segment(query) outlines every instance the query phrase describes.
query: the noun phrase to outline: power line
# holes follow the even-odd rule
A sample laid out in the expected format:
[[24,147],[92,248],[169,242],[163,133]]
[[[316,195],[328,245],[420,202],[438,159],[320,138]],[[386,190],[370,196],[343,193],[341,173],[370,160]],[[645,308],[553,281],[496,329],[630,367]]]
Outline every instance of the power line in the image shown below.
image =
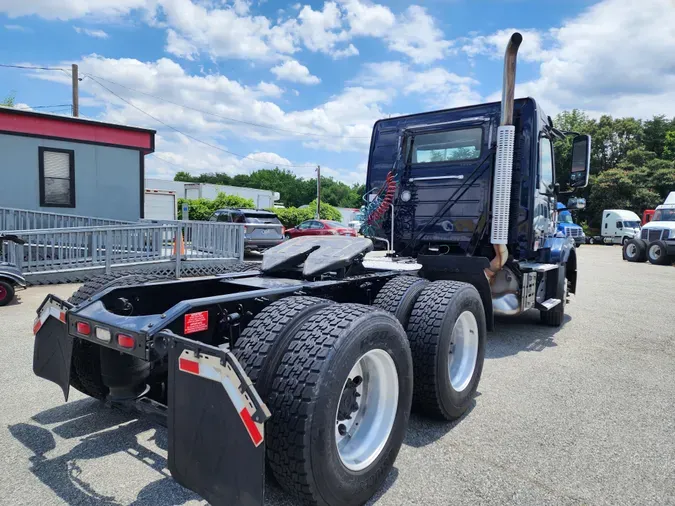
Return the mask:
[[0,64],[0,67],[11,68],[23,69],[34,70],[59,71],[67,71],[63,68],[51,67],[30,66],[22,65]]
[[17,109],[24,110],[28,110],[33,109],[31,110],[40,109],[51,109],[66,108],[66,107],[70,109],[71,108],[71,104],[57,104],[53,105],[46,105],[32,106],[20,107]]
[[180,107],[216,117],[228,121],[284,133],[288,133],[298,135],[317,137],[330,138],[363,139],[369,139],[369,137],[355,136],[346,136],[314,133],[308,132],[303,132],[287,129],[280,128],[248,121],[236,119],[182,104],[175,102],[135,89],[114,81],[98,76],[87,74],[89,77],[96,78],[121,87],[134,92],[142,94],[155,99],[161,101]]
[[168,124],[140,108],[111,90],[101,83],[93,76],[88,74],[88,77],[91,79],[104,89],[119,99],[161,124],[170,129],[195,141],[210,147],[232,155],[242,159],[248,159],[257,162],[271,165],[297,168],[306,167],[314,167],[314,165],[298,165],[270,162],[257,159],[250,156],[239,154],[225,149],[219,146],[204,141],[182,131]]

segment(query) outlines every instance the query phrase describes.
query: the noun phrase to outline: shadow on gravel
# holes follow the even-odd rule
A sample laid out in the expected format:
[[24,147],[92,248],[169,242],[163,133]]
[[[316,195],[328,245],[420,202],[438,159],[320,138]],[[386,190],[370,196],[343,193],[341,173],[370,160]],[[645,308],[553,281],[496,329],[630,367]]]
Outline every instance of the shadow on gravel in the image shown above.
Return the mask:
[[554,340],[554,336],[572,319],[566,313],[562,326],[558,328],[544,325],[540,323],[538,311],[529,311],[516,317],[497,317],[495,321],[496,330],[488,334],[487,345],[485,359],[496,359],[515,355],[521,352],[538,352],[557,345]]
[[[63,501],[70,505],[99,506],[121,506],[128,502],[96,492],[96,484],[84,482],[80,477],[82,470],[79,465],[83,461],[107,457],[119,453],[126,453],[163,476],[147,484],[138,494],[130,506],[179,506],[190,500],[202,501],[201,497],[175,482],[168,471],[168,463],[163,456],[139,443],[137,436],[154,428],[154,435],[150,438],[161,450],[168,451],[168,436],[166,428],[151,421],[107,406],[103,403],[92,399],[82,399],[38,413],[32,419],[35,423],[19,423],[8,427],[11,435],[34,454],[30,457],[31,472]],[[266,495],[274,501],[275,506],[292,506],[296,504],[273,480],[268,479],[266,485]],[[80,440],[78,444],[66,453],[51,458],[46,455],[55,449],[58,454],[56,435],[64,439]],[[383,492],[392,484],[397,474],[395,469],[384,484]],[[57,427],[45,427],[57,423]]]

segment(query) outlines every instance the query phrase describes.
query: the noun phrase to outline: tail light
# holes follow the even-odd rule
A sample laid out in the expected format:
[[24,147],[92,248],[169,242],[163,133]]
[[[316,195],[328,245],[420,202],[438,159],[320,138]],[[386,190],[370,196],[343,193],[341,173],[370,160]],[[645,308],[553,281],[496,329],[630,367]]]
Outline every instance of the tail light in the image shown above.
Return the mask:
[[286,230],[284,226],[282,226],[281,229],[281,234],[284,235],[285,235]]
[[91,328],[90,324],[85,322],[80,321],[76,323],[76,330],[78,334],[89,336],[91,333]]
[[132,336],[127,335],[123,334],[118,334],[117,337],[117,342],[119,346],[125,348],[129,349],[133,349],[135,346],[135,338]]

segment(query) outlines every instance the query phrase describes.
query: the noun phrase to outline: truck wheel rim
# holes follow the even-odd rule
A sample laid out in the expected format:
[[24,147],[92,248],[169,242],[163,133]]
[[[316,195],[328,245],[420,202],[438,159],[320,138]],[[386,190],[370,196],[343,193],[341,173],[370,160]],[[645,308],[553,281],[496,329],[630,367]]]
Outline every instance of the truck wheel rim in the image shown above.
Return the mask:
[[344,385],[336,414],[335,435],[338,452],[342,464],[351,471],[360,471],[371,465],[381,453],[387,442],[395,421],[398,406],[399,384],[396,366],[389,353],[380,349],[374,349],[364,354],[352,368]]
[[637,248],[635,244],[632,243],[628,245],[626,249],[626,253],[628,257],[633,258],[637,255]]
[[650,248],[650,257],[654,260],[658,259],[661,255],[661,249],[659,245],[655,245]]
[[0,285],[0,301],[4,301],[5,299],[8,295],[7,291],[4,287]]
[[458,318],[454,325],[452,333],[448,369],[451,384],[454,390],[460,392],[467,388],[473,376],[476,364],[478,353],[478,327],[476,319],[472,312],[468,311],[464,311]]

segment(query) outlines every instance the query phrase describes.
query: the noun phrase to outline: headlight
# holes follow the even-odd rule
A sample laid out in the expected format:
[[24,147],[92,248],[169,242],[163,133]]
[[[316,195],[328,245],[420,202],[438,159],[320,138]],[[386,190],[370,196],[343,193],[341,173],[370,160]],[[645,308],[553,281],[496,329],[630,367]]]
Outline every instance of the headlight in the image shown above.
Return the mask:
[[407,202],[410,201],[412,196],[410,191],[409,190],[405,190],[401,192],[400,197],[403,202]]

